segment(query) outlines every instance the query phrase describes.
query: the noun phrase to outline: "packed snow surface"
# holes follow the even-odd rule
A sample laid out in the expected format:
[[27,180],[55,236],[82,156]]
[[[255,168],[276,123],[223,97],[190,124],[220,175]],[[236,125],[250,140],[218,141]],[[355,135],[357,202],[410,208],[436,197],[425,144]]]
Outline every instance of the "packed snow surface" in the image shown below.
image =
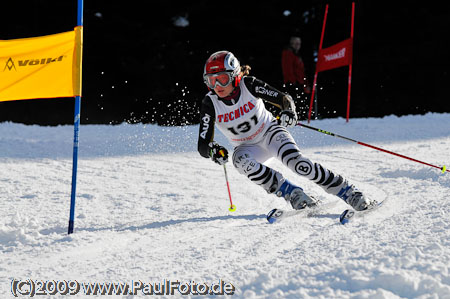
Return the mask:
[[[295,175],[276,160],[268,163],[310,194],[333,204],[319,215],[312,217],[291,217],[280,223],[269,224],[264,217],[273,208],[290,209],[283,199],[268,194],[236,171],[231,163],[226,164],[235,212],[228,211],[229,201],[223,168],[196,153],[198,126],[160,127],[153,125],[81,125],[74,234],[67,235],[71,191],[73,126],[46,127],[1,123],[0,131],[0,298],[13,298],[13,291],[20,297],[29,297],[27,289],[32,282],[50,287],[48,282],[107,283],[133,283],[153,285],[176,282],[185,287],[196,285],[199,293],[214,284],[234,289],[234,298],[450,298],[450,173],[363,146],[300,127],[290,129],[304,155],[344,176],[373,198],[386,199],[385,204],[376,211],[345,225],[339,224],[338,217],[347,205],[304,178]],[[450,167],[450,114],[431,114],[412,116],[344,120],[340,118],[311,121],[312,126],[389,150],[441,167],[445,164]],[[35,297],[65,298],[61,284],[55,295]],[[82,286],[74,298],[89,297]],[[160,295],[169,298],[183,297],[177,288],[173,295]],[[217,141],[233,150],[218,132]],[[131,298],[132,293],[117,297]],[[24,282],[17,294],[18,283]],[[142,291],[135,291],[138,296],[144,296]]]

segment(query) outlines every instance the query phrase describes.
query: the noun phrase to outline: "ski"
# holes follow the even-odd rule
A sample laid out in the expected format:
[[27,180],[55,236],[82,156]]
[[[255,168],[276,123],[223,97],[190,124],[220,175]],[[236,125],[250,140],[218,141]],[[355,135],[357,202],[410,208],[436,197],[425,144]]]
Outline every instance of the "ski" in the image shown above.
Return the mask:
[[340,223],[344,225],[350,222],[355,218],[358,218],[368,214],[376,210],[383,204],[384,200],[379,202],[378,202],[371,206],[371,208],[361,211],[357,211],[353,209],[347,209],[342,212],[339,219],[340,219]]
[[276,209],[272,209],[267,215],[267,221],[271,224],[280,222],[287,218],[295,216],[312,217],[319,214],[324,210],[332,207],[337,204],[338,200],[326,203],[320,203],[313,207],[307,207],[303,209],[299,210],[290,210]]

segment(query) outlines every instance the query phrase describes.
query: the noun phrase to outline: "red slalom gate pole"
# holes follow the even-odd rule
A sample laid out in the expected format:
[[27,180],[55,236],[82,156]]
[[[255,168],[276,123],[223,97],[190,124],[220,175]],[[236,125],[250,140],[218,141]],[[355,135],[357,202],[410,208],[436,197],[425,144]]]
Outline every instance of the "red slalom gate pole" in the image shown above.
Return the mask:
[[[309,111],[308,112],[308,123],[310,123],[311,118],[312,108],[314,100],[315,91],[316,89],[318,72],[317,69],[317,65],[316,68],[314,78],[312,91],[311,95]],[[328,12],[328,4],[326,4],[325,12],[324,17],[322,29],[320,42],[319,47],[319,54],[322,49],[323,43],[324,33],[326,25],[327,16]]]
[[[349,65],[348,85],[347,103],[346,120],[346,122],[349,122],[350,108],[351,85],[352,75],[352,59]],[[352,49],[352,56],[353,54],[353,44],[354,30],[354,26],[355,6],[355,2],[352,2],[352,10],[351,29]]]
[[390,154],[419,163],[435,168],[440,169],[442,173],[449,172],[450,172],[450,170],[447,170],[445,164],[441,167],[428,163],[419,160],[400,154],[387,150],[359,141],[343,136],[330,132],[307,125],[301,123],[297,123],[298,126],[301,126],[321,133],[335,137],[343,139],[377,150]]

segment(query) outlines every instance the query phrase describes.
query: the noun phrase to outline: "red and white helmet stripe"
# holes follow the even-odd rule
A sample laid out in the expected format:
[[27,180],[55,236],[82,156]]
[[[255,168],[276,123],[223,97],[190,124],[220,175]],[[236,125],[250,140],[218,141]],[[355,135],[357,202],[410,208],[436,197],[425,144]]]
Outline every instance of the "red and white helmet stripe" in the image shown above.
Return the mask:
[[204,72],[203,76],[207,75],[226,71],[231,73],[231,77],[233,78],[237,77],[240,71],[240,64],[236,57],[231,52],[227,51],[219,51],[212,54],[205,63]]

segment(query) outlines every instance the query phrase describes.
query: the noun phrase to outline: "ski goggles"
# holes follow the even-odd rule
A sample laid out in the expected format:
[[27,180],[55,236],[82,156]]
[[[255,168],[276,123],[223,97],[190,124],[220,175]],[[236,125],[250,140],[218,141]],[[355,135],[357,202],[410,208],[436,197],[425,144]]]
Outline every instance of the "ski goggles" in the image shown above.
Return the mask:
[[219,72],[221,73],[210,74],[204,75],[204,81],[207,86],[212,89],[213,89],[218,85],[222,87],[225,87],[229,85],[232,79],[231,76],[230,72]]

